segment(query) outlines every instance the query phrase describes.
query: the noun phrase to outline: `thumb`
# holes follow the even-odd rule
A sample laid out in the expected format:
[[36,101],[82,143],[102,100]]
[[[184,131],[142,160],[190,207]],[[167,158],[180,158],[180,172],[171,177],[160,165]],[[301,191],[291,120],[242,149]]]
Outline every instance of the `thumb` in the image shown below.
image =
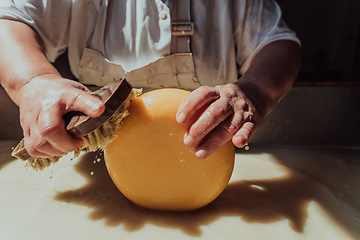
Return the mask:
[[104,111],[105,110],[105,106],[103,102],[97,97],[93,95],[92,95],[88,92],[78,89],[74,89],[69,95],[66,100],[67,104],[66,110],[67,112],[72,111],[79,111],[92,118],[100,116]]

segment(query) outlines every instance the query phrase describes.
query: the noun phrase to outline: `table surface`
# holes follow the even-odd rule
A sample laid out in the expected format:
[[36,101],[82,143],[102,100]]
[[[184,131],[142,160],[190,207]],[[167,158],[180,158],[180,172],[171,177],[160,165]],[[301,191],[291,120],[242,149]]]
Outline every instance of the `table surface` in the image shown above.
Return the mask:
[[63,157],[59,162],[40,172],[24,168],[24,162],[10,158],[11,148],[17,144],[13,141],[1,141],[0,147],[0,225],[1,239],[70,239],[183,239],[249,239],[360,239],[360,151],[318,148],[251,148],[247,151],[241,149],[237,150],[234,172],[229,184],[222,194],[211,204],[197,211],[178,213],[160,212],[143,209],[131,203],[117,189],[108,175],[101,153],[84,153],[79,157],[71,160],[71,155]]

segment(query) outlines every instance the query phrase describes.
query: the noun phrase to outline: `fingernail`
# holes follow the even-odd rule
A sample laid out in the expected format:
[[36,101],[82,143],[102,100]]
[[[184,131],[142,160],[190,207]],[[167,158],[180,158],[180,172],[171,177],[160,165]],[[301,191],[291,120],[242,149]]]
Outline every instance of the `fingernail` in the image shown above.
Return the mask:
[[202,149],[197,151],[196,150],[195,154],[198,158],[203,159],[207,157],[207,154],[205,150]]
[[234,135],[233,140],[233,142],[235,146],[240,148],[244,147],[247,143],[244,138],[240,136],[236,136],[236,138]]
[[186,119],[185,120],[185,116],[184,112],[181,112],[177,117],[178,124],[179,123],[184,123]]
[[186,136],[184,139],[184,141],[185,145],[190,147],[191,146],[193,145],[194,141],[194,139],[190,136]]
[[103,104],[99,103],[92,103],[90,107],[91,111],[95,111],[94,112],[98,110],[101,106]]

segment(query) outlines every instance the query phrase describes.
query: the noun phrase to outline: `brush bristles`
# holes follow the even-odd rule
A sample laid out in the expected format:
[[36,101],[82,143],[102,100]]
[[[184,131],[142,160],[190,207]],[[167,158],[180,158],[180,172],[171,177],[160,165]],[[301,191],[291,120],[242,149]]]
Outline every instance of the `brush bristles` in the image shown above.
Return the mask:
[[[132,89],[132,91],[124,102],[121,106],[113,115],[113,116],[97,129],[87,135],[83,136],[82,138],[84,141],[83,145],[74,151],[74,158],[80,155],[81,151],[85,150],[88,152],[93,152],[99,149],[103,150],[102,149],[110,142],[116,137],[116,130],[120,125],[122,120],[129,114],[128,111],[131,101],[142,93],[142,89]],[[58,162],[60,158],[65,155],[55,156],[50,158],[32,157],[27,160],[26,166],[31,167],[36,170],[40,171],[54,163]]]

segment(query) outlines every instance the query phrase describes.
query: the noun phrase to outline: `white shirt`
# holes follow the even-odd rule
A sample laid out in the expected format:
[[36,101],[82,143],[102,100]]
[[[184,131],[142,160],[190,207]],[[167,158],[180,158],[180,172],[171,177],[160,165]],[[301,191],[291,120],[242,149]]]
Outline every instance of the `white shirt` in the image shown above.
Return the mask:
[[[16,20],[28,24],[38,32],[45,46],[45,51],[49,60],[53,61],[68,48],[71,71],[79,78],[79,65],[81,57],[86,47],[95,50],[112,63],[121,65],[125,71],[131,71],[153,62],[162,57],[170,54],[171,28],[170,30],[171,18],[170,11],[167,5],[160,0],[24,0],[1,0],[0,7],[0,18]],[[281,11],[278,5],[272,0],[191,0],[191,19],[195,27],[194,33],[191,37],[191,47],[197,78],[201,85],[216,86],[236,81],[248,68],[254,55],[264,46],[273,41],[287,39],[300,43],[294,32],[289,29],[281,18]],[[98,21],[105,13],[107,21]]]

